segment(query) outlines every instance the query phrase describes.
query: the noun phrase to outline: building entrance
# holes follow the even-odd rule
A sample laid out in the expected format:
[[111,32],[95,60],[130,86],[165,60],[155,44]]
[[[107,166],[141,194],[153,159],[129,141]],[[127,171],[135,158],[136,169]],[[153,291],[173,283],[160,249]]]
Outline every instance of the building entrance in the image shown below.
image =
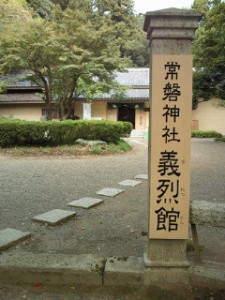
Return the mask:
[[135,128],[135,108],[129,107],[129,106],[125,104],[119,107],[118,108],[118,121],[124,121],[129,122],[133,124],[133,128]]

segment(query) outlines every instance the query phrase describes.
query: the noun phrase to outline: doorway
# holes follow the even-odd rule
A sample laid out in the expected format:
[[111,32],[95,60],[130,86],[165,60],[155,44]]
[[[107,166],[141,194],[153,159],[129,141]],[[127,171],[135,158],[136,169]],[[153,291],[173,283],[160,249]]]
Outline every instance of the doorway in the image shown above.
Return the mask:
[[119,107],[118,108],[118,121],[124,121],[132,123],[134,129],[135,127],[135,108],[129,107],[129,106],[125,104]]

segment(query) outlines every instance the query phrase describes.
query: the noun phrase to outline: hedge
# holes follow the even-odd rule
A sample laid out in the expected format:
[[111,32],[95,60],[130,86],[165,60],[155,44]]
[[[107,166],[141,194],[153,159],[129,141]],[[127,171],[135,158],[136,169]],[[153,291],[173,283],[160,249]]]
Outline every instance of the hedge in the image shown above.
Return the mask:
[[97,121],[95,120],[91,121],[77,120],[73,121],[69,120],[65,121],[32,121],[10,120],[1,119],[0,122],[0,147],[23,146],[52,146],[70,144],[74,144],[77,139],[81,138],[87,140],[101,140],[107,142],[116,142],[121,138],[129,135],[132,129],[132,124],[128,122],[106,121]]
[[195,138],[221,138],[222,136],[223,135],[213,130],[205,131],[197,130],[193,130],[192,133],[192,137]]

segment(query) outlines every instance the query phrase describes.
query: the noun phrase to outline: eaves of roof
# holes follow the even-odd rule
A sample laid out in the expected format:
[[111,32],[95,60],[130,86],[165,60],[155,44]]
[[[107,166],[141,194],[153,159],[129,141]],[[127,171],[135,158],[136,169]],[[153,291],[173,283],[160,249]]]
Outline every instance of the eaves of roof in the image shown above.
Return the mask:
[[0,104],[17,104],[28,103],[32,104],[39,103],[44,103],[44,101],[41,97],[34,93],[17,93],[13,94],[9,93],[11,94],[0,94]]
[[[6,94],[0,94],[0,104],[19,104],[28,103],[26,104],[44,103],[44,101],[40,96],[35,93],[10,93]],[[114,97],[113,94],[109,94],[111,93],[101,95],[95,98],[95,100],[104,101],[108,101],[112,100],[112,101],[116,100],[121,101],[127,100],[125,101],[138,101],[136,100],[148,101],[149,99],[149,89],[130,89],[126,91],[125,95],[121,98]],[[85,97],[81,96],[75,100],[81,101],[85,101],[86,99]]]
[[[149,85],[149,68],[128,68],[123,72],[115,72],[115,79],[118,83],[118,84],[122,86],[133,87],[145,87]],[[28,79],[26,79],[27,72],[22,72],[18,74],[13,74],[2,77],[0,79],[7,82],[7,89],[17,89],[15,88],[23,89],[27,89],[31,88],[35,89],[40,88],[37,84]]]
[[[128,87],[121,99],[116,99],[121,101],[125,100],[130,101],[135,101],[140,100],[145,101],[149,100],[149,68],[128,68],[126,72],[116,72],[116,79],[121,86]],[[20,73],[20,81],[15,81],[15,85],[8,86],[8,89],[12,92],[5,94],[0,94],[0,103],[3,104],[9,103],[13,104],[26,103],[44,103],[43,99],[34,92],[40,92],[40,87],[34,86],[30,81],[22,80]],[[107,93],[94,98],[97,100],[107,100],[105,101],[115,100],[113,93]],[[85,96],[81,96],[76,100],[82,101],[86,100]]]
[[[127,99],[125,100],[130,100],[130,101],[134,100],[136,101],[138,99],[142,100],[146,100],[146,102],[149,98],[149,88],[131,88],[127,90],[126,90],[123,97],[122,96],[121,100]],[[97,98],[95,99],[104,100],[111,100],[116,98],[110,93],[107,94],[104,94]]]

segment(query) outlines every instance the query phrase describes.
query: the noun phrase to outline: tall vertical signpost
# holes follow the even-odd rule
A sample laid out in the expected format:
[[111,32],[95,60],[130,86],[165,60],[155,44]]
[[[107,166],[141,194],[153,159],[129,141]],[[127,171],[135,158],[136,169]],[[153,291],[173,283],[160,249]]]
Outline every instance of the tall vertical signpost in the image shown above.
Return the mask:
[[191,109],[191,100],[192,66],[192,59],[190,55],[154,55],[152,61],[152,83],[153,87],[152,92],[152,122],[150,138],[151,140],[151,169],[150,184],[151,188],[150,193],[150,214],[149,239],[188,239],[189,199],[190,139]]
[[188,267],[186,256],[186,241],[188,237],[189,218],[190,182],[191,125],[192,95],[192,66],[191,43],[201,15],[189,10],[170,9],[146,13],[144,29],[150,42],[150,102],[149,177],[149,223],[147,252],[145,256],[146,267],[177,268]]

